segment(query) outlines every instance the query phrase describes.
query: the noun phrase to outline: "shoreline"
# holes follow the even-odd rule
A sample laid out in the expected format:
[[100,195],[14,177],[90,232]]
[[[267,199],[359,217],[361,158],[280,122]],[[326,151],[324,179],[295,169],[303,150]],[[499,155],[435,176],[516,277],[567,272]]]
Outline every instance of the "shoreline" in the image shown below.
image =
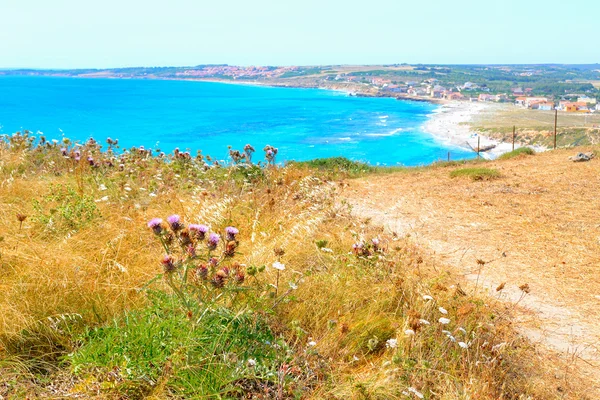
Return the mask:
[[[455,101],[443,102],[429,117],[428,121],[423,124],[421,128],[426,133],[432,135],[435,139],[448,146],[458,147],[472,151],[476,151],[478,144],[482,148],[489,146],[496,146],[490,150],[480,152],[481,157],[487,159],[494,159],[505,153],[512,151],[512,143],[501,141],[484,136],[473,130],[468,124],[476,114],[490,107],[489,104],[477,102]],[[544,151],[545,149],[539,146],[534,146],[535,151]],[[520,144],[515,144],[515,149],[524,146]]]

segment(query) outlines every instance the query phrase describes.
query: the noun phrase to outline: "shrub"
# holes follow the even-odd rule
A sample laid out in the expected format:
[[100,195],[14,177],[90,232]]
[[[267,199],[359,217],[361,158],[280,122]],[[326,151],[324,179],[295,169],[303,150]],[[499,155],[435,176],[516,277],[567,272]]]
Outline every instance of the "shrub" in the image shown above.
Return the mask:
[[464,168],[455,170],[450,173],[450,177],[454,178],[465,177],[469,178],[474,181],[492,180],[500,177],[500,174],[497,170],[489,168]]
[[355,175],[365,173],[372,172],[376,169],[365,163],[350,160],[344,157],[332,157],[330,158],[322,158],[299,162],[290,162],[289,164],[309,167],[332,172],[340,172]]
[[502,154],[502,155],[498,157],[498,159],[503,160],[505,160],[513,158],[520,156],[531,155],[535,155],[535,151],[532,149],[528,147],[521,147],[510,152]]

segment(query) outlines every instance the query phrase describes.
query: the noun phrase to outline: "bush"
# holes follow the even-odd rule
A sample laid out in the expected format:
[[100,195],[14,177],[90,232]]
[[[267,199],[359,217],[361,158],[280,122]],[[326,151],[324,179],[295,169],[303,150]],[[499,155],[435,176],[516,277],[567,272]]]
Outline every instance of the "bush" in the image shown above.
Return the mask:
[[450,173],[450,177],[454,178],[461,177],[467,177],[475,181],[491,180],[499,178],[500,174],[497,170],[488,168],[464,168],[455,170]]
[[531,155],[535,155],[535,151],[532,149],[528,147],[521,147],[510,152],[503,154],[502,155],[498,157],[498,159],[503,160],[505,160],[513,158],[520,156]]

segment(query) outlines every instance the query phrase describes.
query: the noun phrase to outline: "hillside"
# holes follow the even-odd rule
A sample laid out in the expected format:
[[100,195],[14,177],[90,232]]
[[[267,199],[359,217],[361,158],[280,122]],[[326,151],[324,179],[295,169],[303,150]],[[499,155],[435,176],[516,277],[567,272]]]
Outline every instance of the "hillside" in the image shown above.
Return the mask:
[[[53,143],[21,133],[3,138],[0,147],[0,395],[6,398],[252,398],[373,399],[406,398],[447,399],[594,398],[593,374],[588,376],[575,357],[567,359],[533,342],[523,318],[531,304],[554,301],[560,288],[563,309],[591,314],[598,299],[593,299],[597,226],[593,221],[598,163],[568,163],[565,151],[489,163],[501,173],[495,180],[479,182],[448,177],[459,165],[390,171],[361,165],[343,159],[275,166],[276,150],[267,146],[261,156],[250,147],[232,154],[232,166],[215,166],[208,157],[177,152],[160,158],[140,147],[122,151],[115,143]],[[497,279],[507,281],[506,288],[491,296],[480,288]],[[464,267],[481,269],[480,280],[464,279]],[[558,313],[552,317],[562,325],[574,322]],[[549,211],[538,202],[554,203]],[[597,332],[591,329],[580,342]]]

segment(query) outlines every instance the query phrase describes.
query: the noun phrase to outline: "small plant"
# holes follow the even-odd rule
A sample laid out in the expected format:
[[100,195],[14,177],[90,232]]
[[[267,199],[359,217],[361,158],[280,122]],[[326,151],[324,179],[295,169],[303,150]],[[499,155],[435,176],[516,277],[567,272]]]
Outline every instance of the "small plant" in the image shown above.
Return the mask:
[[78,194],[71,186],[62,185],[50,186],[50,193],[40,200],[34,200],[33,207],[35,213],[32,218],[46,229],[53,232],[57,231],[61,229],[76,230],[81,228],[99,217],[100,213],[93,199],[90,196]]
[[489,168],[464,168],[455,170],[450,173],[450,177],[455,178],[460,178],[462,177],[469,178],[474,181],[484,181],[496,179],[500,177],[500,174],[497,170]]
[[534,150],[528,147],[522,147],[509,152],[505,153],[498,157],[498,159],[503,160],[505,160],[521,156],[534,155],[536,154]]

